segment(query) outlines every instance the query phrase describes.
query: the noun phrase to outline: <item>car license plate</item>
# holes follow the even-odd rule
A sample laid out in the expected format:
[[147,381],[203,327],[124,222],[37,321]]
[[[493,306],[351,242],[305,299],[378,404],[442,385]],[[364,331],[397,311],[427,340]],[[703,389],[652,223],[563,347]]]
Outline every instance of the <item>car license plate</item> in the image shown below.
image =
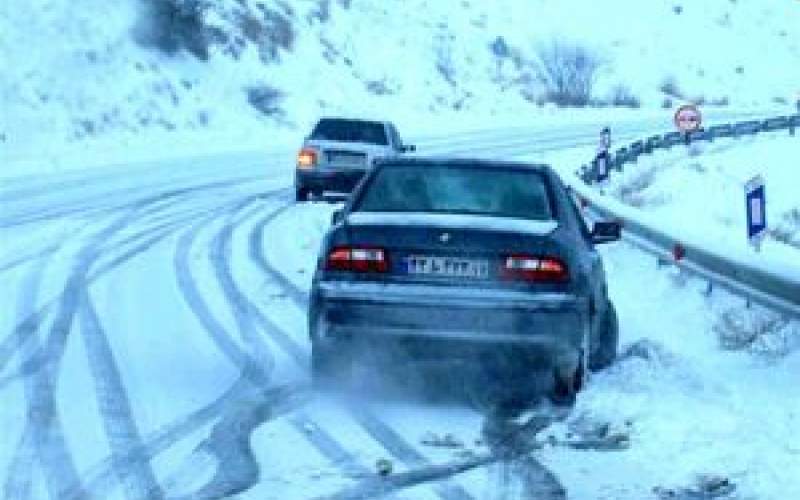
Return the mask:
[[423,256],[413,255],[406,258],[407,272],[412,275],[421,275],[478,279],[487,278],[489,266],[488,261],[480,259],[470,259],[447,257]]
[[352,166],[363,166],[365,163],[365,156],[356,154],[338,153],[329,153],[328,160],[331,165]]

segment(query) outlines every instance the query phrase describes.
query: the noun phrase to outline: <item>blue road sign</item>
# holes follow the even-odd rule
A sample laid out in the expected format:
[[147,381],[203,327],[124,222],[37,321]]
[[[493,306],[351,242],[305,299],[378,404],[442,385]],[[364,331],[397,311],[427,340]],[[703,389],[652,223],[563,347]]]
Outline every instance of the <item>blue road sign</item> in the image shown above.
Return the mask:
[[756,176],[747,183],[745,187],[745,193],[747,220],[747,236],[751,244],[757,246],[767,228],[766,210],[765,187],[761,176]]

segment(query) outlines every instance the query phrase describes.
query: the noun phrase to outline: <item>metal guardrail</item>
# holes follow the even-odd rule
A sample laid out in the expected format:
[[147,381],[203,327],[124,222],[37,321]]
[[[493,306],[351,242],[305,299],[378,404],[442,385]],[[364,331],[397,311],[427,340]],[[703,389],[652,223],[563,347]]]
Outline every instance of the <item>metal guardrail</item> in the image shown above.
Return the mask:
[[[626,163],[635,163],[642,154],[649,154],[660,149],[669,149],[674,146],[681,145],[688,145],[698,142],[712,142],[716,139],[725,138],[734,138],[766,132],[786,130],[793,136],[800,127],[800,113],[798,114],[781,116],[758,120],[749,120],[740,122],[716,125],[706,129],[702,129],[688,133],[674,132],[651,136],[643,140],[638,140],[611,153],[608,165],[609,169],[621,171]],[[584,182],[589,184],[597,175],[593,164],[582,165],[579,175]]]
[[[680,267],[750,300],[773,309],[796,319],[800,319],[800,269],[797,276],[754,264],[747,259],[707,249],[698,243],[679,238],[622,212],[589,187],[595,175],[594,166],[584,165],[577,174],[585,186],[573,186],[573,190],[580,196],[583,203],[596,217],[618,219],[624,226],[623,237],[629,242],[665,260],[670,260]],[[636,162],[639,156],[680,144],[688,145],[696,142],[776,131],[784,129],[794,136],[800,125],[800,114],[718,125],[688,134],[672,132],[637,141],[616,150],[611,156],[608,168],[622,171],[624,164]]]

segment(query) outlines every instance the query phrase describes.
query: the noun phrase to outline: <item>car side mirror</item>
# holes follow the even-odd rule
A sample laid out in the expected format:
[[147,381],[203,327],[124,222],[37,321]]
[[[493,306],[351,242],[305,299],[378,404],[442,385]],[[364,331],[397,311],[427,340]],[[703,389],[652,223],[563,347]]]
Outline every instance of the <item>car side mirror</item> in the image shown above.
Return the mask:
[[593,227],[591,234],[592,243],[599,244],[608,243],[616,241],[620,239],[622,226],[618,221],[605,221],[603,222],[596,222]]
[[331,220],[331,225],[335,225],[339,223],[342,220],[344,213],[343,209],[337,209],[332,213]]

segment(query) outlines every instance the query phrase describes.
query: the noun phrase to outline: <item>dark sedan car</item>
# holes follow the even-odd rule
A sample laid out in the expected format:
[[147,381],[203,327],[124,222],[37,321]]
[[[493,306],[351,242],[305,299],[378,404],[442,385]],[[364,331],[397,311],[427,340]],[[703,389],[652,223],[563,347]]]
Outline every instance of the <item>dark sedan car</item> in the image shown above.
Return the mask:
[[599,370],[612,362],[617,350],[617,316],[608,297],[604,269],[594,245],[619,239],[620,225],[612,222],[597,223],[590,232],[562,181],[548,166],[460,159],[400,158],[378,162],[340,212],[335,213],[333,223],[323,242],[313,283],[309,316],[314,381],[323,384],[351,376],[354,362],[385,366],[425,361],[436,363],[465,362],[467,366],[491,364],[492,378],[510,387],[523,387],[534,372],[547,374],[547,390],[558,399],[571,400],[582,383],[586,367]]

